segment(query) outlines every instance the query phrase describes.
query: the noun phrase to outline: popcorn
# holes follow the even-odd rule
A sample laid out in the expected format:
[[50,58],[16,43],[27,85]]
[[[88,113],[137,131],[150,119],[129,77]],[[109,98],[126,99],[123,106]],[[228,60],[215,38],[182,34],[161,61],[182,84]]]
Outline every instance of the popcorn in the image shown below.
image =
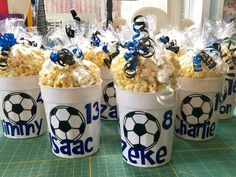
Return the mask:
[[45,86],[57,88],[64,88],[83,87],[93,85],[98,83],[101,82],[100,74],[100,70],[96,65],[91,62],[87,60],[78,60],[74,59],[76,60],[75,64],[71,65],[67,65],[64,67],[57,65],[50,60],[47,60],[43,65],[43,67],[39,74],[40,84]]
[[109,68],[110,66],[111,60],[115,58],[115,57],[119,54],[115,55],[118,51],[119,53],[118,39],[117,34],[111,24],[109,24],[107,28],[102,28],[97,26],[97,24],[93,24],[87,29],[83,29],[87,31],[88,35],[87,36],[83,36],[79,35],[78,40],[78,45],[83,52],[84,56],[85,59],[91,61],[96,64],[99,68],[105,67]]
[[[97,66],[101,68],[104,67],[108,67],[109,69],[111,61],[110,60],[114,59],[119,53],[119,47],[117,43],[117,42],[112,41],[108,41],[106,42],[105,42],[101,45],[99,42],[99,46],[93,46],[95,45],[88,46],[84,46],[84,50],[83,48],[84,54],[84,58],[87,60],[91,61],[97,65]],[[93,42],[96,44],[97,41],[91,40],[91,42]],[[108,32],[105,33],[108,34]],[[98,37],[97,38],[100,40]],[[108,36],[109,38],[109,35]]]
[[200,26],[193,26],[189,28],[184,32],[186,39],[186,47],[188,48],[187,52],[183,55],[179,57],[180,63],[181,68],[179,72],[180,77],[184,77],[196,79],[217,78],[225,77],[228,69],[230,67],[229,62],[225,62],[230,58],[231,59],[230,53],[227,45],[229,37],[232,35],[235,28],[233,23],[229,24],[226,24],[220,20],[213,24],[212,22],[206,21]]
[[[118,87],[122,89],[138,92],[149,92],[154,93],[163,88],[169,85],[174,89],[177,88],[177,71],[180,67],[178,63],[178,61],[175,55],[170,53],[167,57],[163,57],[158,60],[157,61],[154,57],[148,58],[146,58],[140,57],[140,62],[137,68],[137,74],[132,78],[128,78],[125,76],[124,67],[127,62],[123,57],[123,55],[118,56],[117,59],[112,60],[111,71],[114,75],[114,79]],[[160,75],[159,75],[162,71],[166,76],[167,77],[163,80],[160,79]],[[170,83],[167,83],[167,79],[168,81]]]
[[109,53],[107,53],[103,52],[101,48],[100,47],[96,48],[90,47],[89,50],[85,51],[84,53],[84,57],[85,59],[90,61],[96,64],[99,68],[104,67],[106,66],[104,62],[105,57],[106,58],[109,58]]
[[210,69],[204,64],[202,62],[202,71],[200,72],[195,72],[194,70],[192,58],[194,54],[192,51],[191,51],[180,57],[179,58],[180,65],[181,67],[179,71],[179,76],[182,77],[193,78],[198,79],[211,78],[215,78],[224,77],[227,67],[225,63],[220,61],[218,61],[216,68]]
[[185,53],[186,55],[186,53],[185,49],[181,48],[180,48],[177,54],[178,57],[180,57],[184,55]]
[[17,44],[13,46],[12,46],[9,52],[9,54],[7,58],[7,62],[8,68],[7,66],[5,71],[0,69],[0,76],[3,77],[16,77],[33,76],[37,76],[41,68],[44,61],[45,56],[44,52],[36,48],[31,47],[27,45]]
[[[125,53],[119,55],[117,59],[113,60],[111,66],[111,72],[112,72],[117,86],[121,89],[128,90],[136,92],[142,92],[155,93],[161,90],[170,90],[172,91],[178,88],[177,83],[178,70],[180,69],[177,52],[178,53],[180,48],[176,45],[176,41],[170,41],[168,37],[164,37],[157,41],[157,43],[153,40],[149,34],[147,22],[146,18],[143,16],[136,16],[133,21],[133,30],[135,33],[132,37],[132,39],[124,43],[124,48],[126,48]],[[182,49],[180,55],[183,53]]]

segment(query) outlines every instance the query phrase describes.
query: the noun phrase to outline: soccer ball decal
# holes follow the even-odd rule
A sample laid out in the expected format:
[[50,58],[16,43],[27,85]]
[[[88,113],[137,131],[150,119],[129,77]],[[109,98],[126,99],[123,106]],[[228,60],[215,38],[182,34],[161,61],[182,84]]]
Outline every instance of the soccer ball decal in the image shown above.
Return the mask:
[[213,104],[212,102],[207,96],[199,94],[194,94],[186,97],[184,99],[181,104],[180,108],[182,117],[185,122],[190,125],[199,125],[204,124],[205,121],[209,121],[212,116],[213,112]]
[[155,117],[148,113],[140,111],[135,111],[127,114],[126,115],[123,123],[124,135],[126,139],[130,146],[134,147],[138,150],[145,149],[143,150],[148,150],[155,146],[159,139],[160,135],[160,131],[161,131],[159,122],[158,121]]
[[103,96],[104,100],[107,105],[107,106],[112,107],[114,107],[116,103],[116,92],[114,87],[114,83],[112,82],[108,83],[104,88],[103,92]]
[[18,92],[14,92],[7,95],[4,99],[2,105],[3,111],[6,117],[11,123],[19,125],[27,124],[33,120],[36,114],[37,110],[37,104],[35,100],[29,95],[25,93]]
[[60,105],[62,106],[57,106],[55,107],[51,110],[49,115],[50,119],[50,126],[52,131],[56,137],[60,140],[67,140],[71,141],[71,142],[81,138],[85,130],[86,125],[84,116],[83,115],[80,111],[72,107],[66,106],[64,106]]

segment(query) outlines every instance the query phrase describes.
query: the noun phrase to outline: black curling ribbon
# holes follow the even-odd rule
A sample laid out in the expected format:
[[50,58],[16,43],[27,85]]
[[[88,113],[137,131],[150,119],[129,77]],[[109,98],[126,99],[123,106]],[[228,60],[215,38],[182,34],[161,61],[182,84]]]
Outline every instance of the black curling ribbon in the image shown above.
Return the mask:
[[51,53],[50,58],[53,62],[60,65],[61,66],[71,65],[75,64],[74,56],[72,52],[67,49],[64,48],[58,51],[55,51]]
[[125,46],[129,51],[130,52],[125,53],[124,57],[128,62],[125,64],[124,69],[125,75],[127,78],[131,78],[135,77],[137,73],[136,74],[137,67],[139,63],[139,57],[141,56],[145,58],[147,58],[152,57],[155,53],[155,48],[154,46],[156,45],[154,40],[150,38],[147,28],[147,23],[141,18],[146,19],[144,16],[140,15],[138,16],[136,16],[133,21],[134,22],[133,26],[133,30],[137,33],[133,36],[133,40],[128,42]]

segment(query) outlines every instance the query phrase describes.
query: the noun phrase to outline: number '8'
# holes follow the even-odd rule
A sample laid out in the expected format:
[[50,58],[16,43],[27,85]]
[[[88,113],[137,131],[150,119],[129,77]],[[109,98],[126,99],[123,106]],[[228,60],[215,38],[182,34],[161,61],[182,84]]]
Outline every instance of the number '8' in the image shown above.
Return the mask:
[[171,127],[172,123],[172,113],[173,115],[172,110],[170,110],[164,113],[164,119],[162,125],[164,129],[169,129]]

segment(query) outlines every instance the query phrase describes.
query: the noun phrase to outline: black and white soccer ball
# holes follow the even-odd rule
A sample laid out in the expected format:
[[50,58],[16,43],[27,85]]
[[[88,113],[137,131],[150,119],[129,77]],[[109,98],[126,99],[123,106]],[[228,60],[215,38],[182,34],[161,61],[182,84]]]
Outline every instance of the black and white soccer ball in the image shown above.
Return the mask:
[[148,113],[141,111],[133,111],[125,115],[124,121],[123,123],[124,135],[129,145],[136,148],[138,150],[145,149],[143,150],[148,150],[155,146],[159,139],[161,130],[160,125],[157,119],[152,115]]
[[208,122],[211,118],[213,113],[213,104],[209,97],[206,96],[201,94],[195,94],[185,97],[183,100],[180,107],[181,115],[183,119],[187,124],[192,125],[199,125],[204,124],[205,120],[206,121]]
[[107,106],[112,107],[116,106],[116,91],[114,87],[114,84],[115,83],[111,82],[109,83],[104,87],[103,92],[103,97],[105,102]]
[[32,121],[34,118],[36,114],[37,110],[37,104],[33,97],[25,93],[18,92],[14,92],[7,95],[4,99],[2,105],[3,111],[6,117],[11,123],[19,125],[26,124]]
[[59,140],[67,140],[71,141],[71,142],[81,138],[83,134],[85,131],[86,126],[85,119],[82,113],[78,110],[74,108],[73,107],[60,105],[55,107],[51,110],[49,115],[50,119],[50,126],[53,133]]

